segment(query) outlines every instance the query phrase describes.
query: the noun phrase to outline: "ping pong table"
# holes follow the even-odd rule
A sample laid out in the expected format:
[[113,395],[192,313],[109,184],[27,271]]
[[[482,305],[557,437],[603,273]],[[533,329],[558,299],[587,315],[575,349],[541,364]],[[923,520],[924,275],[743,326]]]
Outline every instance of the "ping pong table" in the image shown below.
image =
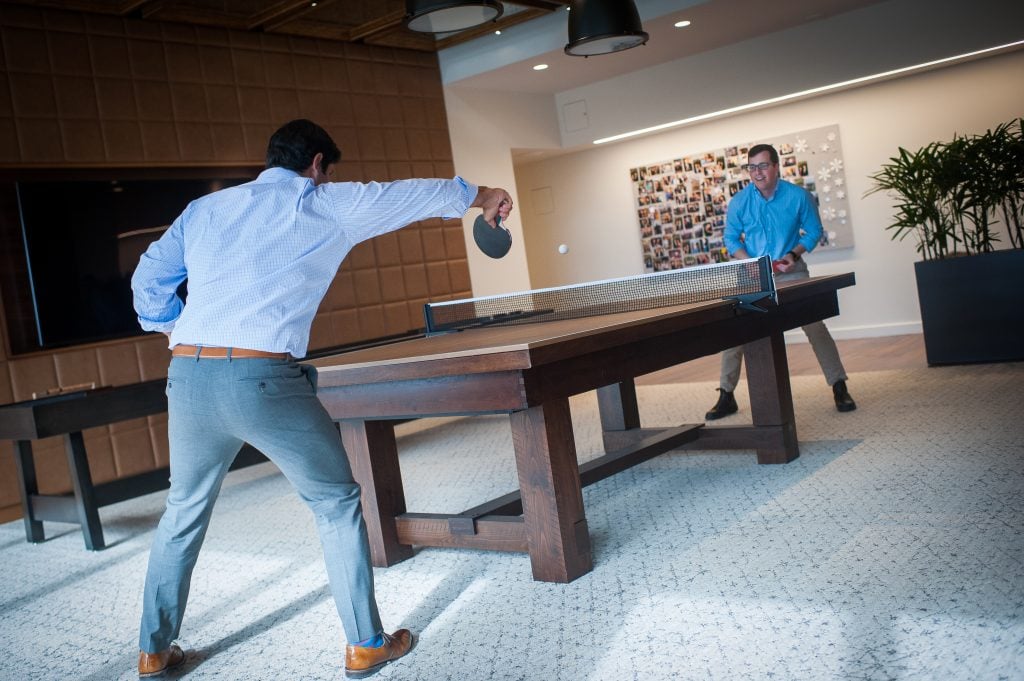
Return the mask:
[[[855,285],[853,273],[780,284],[776,292],[777,303],[760,312],[747,310],[727,299],[588,317],[508,326],[474,328],[311,360],[319,372],[318,396],[339,427],[362,496],[373,564],[383,568],[412,556],[412,545],[529,552],[534,580],[567,583],[592,570],[591,547],[581,488],[672,449],[754,450],[760,464],[791,462],[799,453],[783,332],[838,314],[838,289]],[[432,416],[496,414],[509,414],[520,489],[457,514],[407,512],[394,428],[396,420]],[[658,428],[642,428],[633,378],[739,345],[744,345],[752,415],[751,425],[709,427],[700,423]],[[596,389],[606,453],[580,466],[577,460],[568,397]]]

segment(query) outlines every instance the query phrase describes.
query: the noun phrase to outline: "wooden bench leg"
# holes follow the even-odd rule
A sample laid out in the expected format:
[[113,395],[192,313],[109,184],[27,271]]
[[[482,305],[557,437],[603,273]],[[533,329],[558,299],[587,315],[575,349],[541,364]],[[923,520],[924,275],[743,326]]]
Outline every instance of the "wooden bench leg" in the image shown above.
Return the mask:
[[99,550],[105,547],[103,533],[99,518],[94,489],[89,468],[82,432],[73,432],[64,435],[68,466],[75,496],[78,519],[81,525],[86,547],[90,550]]
[[398,543],[398,533],[395,518],[406,512],[406,504],[400,470],[393,422],[384,420],[378,421],[341,420],[338,425],[356,482],[360,483],[363,514],[368,534],[372,564],[377,567],[387,567],[413,556],[412,546]]
[[779,332],[744,345],[743,350],[747,365],[747,375],[753,424],[756,427],[769,427],[781,433],[781,445],[757,449],[757,463],[786,463],[797,458],[799,454],[788,364],[783,334]]
[[32,497],[38,494],[38,488],[31,441],[14,441],[14,448],[15,460],[18,477],[19,491],[21,496],[26,536],[27,541],[33,543],[43,542],[45,538],[42,521],[35,520]]
[[583,506],[581,486],[568,399],[561,398],[510,415],[527,538],[534,578],[539,581],[567,583],[590,571],[592,567],[590,539]]

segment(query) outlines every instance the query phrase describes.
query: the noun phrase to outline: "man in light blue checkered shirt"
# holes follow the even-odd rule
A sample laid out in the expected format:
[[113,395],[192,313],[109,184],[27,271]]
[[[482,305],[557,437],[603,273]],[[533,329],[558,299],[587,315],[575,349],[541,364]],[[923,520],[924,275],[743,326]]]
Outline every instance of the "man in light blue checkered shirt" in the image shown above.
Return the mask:
[[[411,651],[416,639],[407,629],[385,634],[377,609],[359,486],[355,483],[337,429],[315,395],[315,369],[294,362],[306,354],[312,318],[346,254],[359,242],[426,218],[459,218],[471,207],[479,207],[490,224],[507,217],[513,204],[506,190],[473,185],[463,180],[417,179],[383,183],[329,182],[340,152],[325,130],[308,120],[295,120],[281,127],[269,140],[266,169],[252,182],[221,190],[192,202],[159,240],[144,253],[131,281],[141,328],[168,334],[173,354],[167,381],[171,482],[166,508],[155,535],[146,579],[140,635],[139,676],[156,676],[185,662],[185,654],[177,644],[192,574],[223,479],[243,443],[251,443],[279,467],[315,515],[330,583],[346,637],[346,676],[361,678]],[[188,278],[187,303],[178,298],[177,287]]]

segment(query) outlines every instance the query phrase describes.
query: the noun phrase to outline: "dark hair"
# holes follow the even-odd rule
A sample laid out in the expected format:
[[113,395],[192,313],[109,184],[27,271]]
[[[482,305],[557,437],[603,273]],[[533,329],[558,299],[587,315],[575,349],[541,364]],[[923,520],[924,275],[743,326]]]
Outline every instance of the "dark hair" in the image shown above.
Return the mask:
[[749,149],[748,154],[748,159],[766,151],[769,152],[771,161],[774,164],[779,164],[779,158],[778,153],[772,145],[768,144],[757,144]]
[[298,119],[289,122],[279,128],[271,137],[268,144],[266,163],[267,168],[281,167],[300,172],[310,167],[316,154],[323,153],[320,170],[326,173],[329,165],[341,159],[341,152],[329,135],[322,127],[307,119]]

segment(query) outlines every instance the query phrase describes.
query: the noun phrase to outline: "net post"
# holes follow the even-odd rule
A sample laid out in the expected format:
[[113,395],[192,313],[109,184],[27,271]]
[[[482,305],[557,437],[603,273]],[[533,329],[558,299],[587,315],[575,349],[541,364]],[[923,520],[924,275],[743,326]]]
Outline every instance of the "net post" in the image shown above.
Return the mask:
[[757,275],[759,291],[753,292],[741,293],[724,297],[723,300],[734,300],[738,309],[756,312],[767,312],[767,309],[755,304],[769,298],[774,304],[778,305],[777,293],[774,280],[772,261],[771,256],[765,255],[757,258],[754,264],[757,270]]
[[430,335],[436,333],[436,328],[434,319],[430,304],[426,303],[423,307],[423,311],[425,324],[425,334]]
[[769,255],[759,256],[757,261],[762,291],[769,294],[773,302],[778,305],[778,297],[774,279],[772,259]]

